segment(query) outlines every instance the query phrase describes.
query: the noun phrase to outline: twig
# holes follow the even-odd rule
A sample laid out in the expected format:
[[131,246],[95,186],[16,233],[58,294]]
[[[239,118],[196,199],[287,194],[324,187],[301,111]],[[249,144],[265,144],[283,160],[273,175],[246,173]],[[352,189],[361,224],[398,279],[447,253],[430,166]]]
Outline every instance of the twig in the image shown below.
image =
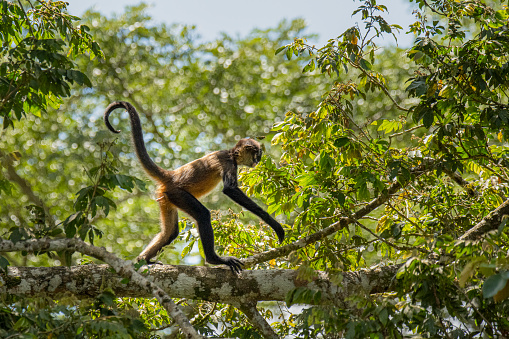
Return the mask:
[[391,138],[396,137],[406,133],[409,132],[413,131],[420,128],[424,126],[422,123],[421,125],[415,126],[407,130],[393,134],[389,136],[389,139],[393,139]]
[[375,238],[389,246],[401,251],[412,251],[416,250],[422,253],[429,254],[429,251],[419,247],[405,246],[400,246],[388,241],[385,239],[381,237],[362,224],[356,220],[355,223],[356,224],[360,227],[368,232],[375,237]]
[[457,288],[464,296],[469,302],[469,303],[477,314],[485,321],[487,325],[493,329],[494,329],[493,326],[490,321],[488,321],[485,317],[478,309],[472,301],[465,292],[463,288],[462,289],[456,281],[454,283]]
[[242,311],[248,318],[254,327],[258,329],[263,336],[265,338],[278,339],[279,337],[268,323],[264,317],[260,314],[256,307],[256,303],[239,303],[234,306]]
[[416,223],[412,221],[406,216],[393,206],[390,202],[391,201],[387,201],[387,205],[401,217],[406,220],[411,224],[417,229],[424,234],[426,234],[426,232]]
[[456,172],[453,172],[449,170],[445,169],[443,171],[455,182],[460,186],[467,192],[469,196],[477,196],[481,194],[478,191],[473,189],[471,183],[464,179],[461,175]]
[[28,27],[31,35],[34,36],[34,32],[32,26],[28,17],[20,0],[18,0],[18,3],[22,11],[26,21]]
[[[55,220],[51,217],[49,208],[40,197],[38,197],[32,189],[31,185],[25,179],[18,175],[14,167],[11,162],[11,159],[7,159],[8,160],[2,163],[6,166],[7,172],[7,179],[17,184],[21,190],[23,194],[25,194],[31,202],[38,206],[42,207],[47,217],[50,226],[55,227]],[[0,151],[0,158],[6,155]]]

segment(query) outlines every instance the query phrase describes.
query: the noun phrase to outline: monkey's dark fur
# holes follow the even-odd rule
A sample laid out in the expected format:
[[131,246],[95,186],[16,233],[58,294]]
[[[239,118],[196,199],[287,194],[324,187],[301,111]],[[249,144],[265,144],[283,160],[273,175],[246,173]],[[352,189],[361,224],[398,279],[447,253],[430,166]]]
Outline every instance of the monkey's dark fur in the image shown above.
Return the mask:
[[234,201],[259,217],[274,229],[281,243],[284,238],[284,231],[281,225],[240,190],[237,181],[237,167],[242,165],[250,167],[254,167],[261,159],[262,151],[259,143],[251,138],[242,139],[230,150],[216,151],[189,163],[175,170],[166,170],[155,164],[149,156],[145,147],[139,115],[134,107],[128,102],[118,101],[109,105],[104,114],[104,121],[109,130],[115,133],[121,132],[112,127],[108,119],[111,112],[118,108],[123,108],[129,113],[132,137],[137,157],[148,175],[158,183],[157,197],[160,207],[161,230],[136,259],[148,262],[165,246],[171,243],[179,234],[177,209],[183,211],[196,220],[206,259],[209,264],[224,264],[230,267],[233,272],[238,273],[241,269],[242,262],[234,257],[219,257],[214,250],[214,237],[209,210],[197,200],[208,193],[222,180],[224,185],[223,192]]

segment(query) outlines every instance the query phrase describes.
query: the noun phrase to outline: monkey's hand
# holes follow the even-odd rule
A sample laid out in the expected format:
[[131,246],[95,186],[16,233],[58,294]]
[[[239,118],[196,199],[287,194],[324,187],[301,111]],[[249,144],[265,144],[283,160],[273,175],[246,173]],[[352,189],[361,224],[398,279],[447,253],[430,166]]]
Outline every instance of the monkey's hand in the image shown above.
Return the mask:
[[268,223],[271,228],[276,232],[280,245],[283,241],[285,236],[285,232],[280,223],[276,221],[277,220],[270,218],[272,219],[270,223]]
[[231,269],[234,274],[238,274],[242,271],[242,267],[240,267],[244,265],[238,258],[227,256],[229,257],[222,257],[216,256],[218,257],[211,258],[207,258],[206,261],[211,264],[216,265],[218,265],[222,264],[227,265]]

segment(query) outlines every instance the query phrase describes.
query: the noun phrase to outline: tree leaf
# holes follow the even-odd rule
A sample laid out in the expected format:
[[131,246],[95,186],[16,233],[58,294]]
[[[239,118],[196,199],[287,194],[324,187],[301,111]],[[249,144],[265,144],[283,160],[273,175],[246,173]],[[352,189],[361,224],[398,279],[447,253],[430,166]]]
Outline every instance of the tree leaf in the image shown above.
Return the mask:
[[500,274],[496,274],[487,278],[484,283],[482,289],[483,294],[484,298],[490,298],[494,296],[505,287],[508,279],[507,279]]
[[361,68],[367,71],[370,71],[372,68],[372,66],[370,62],[364,59],[360,59],[360,64]]
[[9,262],[5,257],[1,256],[0,257],[0,269],[4,272],[8,271],[7,270],[7,268],[10,264]]
[[433,123],[434,119],[434,115],[432,110],[427,110],[424,114],[422,118],[424,126],[427,128],[430,128]]

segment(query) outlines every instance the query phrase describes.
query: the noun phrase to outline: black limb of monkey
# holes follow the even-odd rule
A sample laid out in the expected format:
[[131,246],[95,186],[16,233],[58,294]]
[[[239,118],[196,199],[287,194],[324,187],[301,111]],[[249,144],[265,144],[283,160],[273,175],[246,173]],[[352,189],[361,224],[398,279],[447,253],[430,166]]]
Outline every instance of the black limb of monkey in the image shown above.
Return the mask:
[[244,264],[235,257],[221,257],[217,255],[214,249],[214,235],[211,223],[211,218],[210,211],[193,196],[184,190],[176,189],[168,192],[164,192],[169,201],[179,209],[183,211],[192,217],[196,221],[205,256],[206,261],[211,264],[223,264],[229,266],[234,273],[238,273],[242,270],[241,266]]

